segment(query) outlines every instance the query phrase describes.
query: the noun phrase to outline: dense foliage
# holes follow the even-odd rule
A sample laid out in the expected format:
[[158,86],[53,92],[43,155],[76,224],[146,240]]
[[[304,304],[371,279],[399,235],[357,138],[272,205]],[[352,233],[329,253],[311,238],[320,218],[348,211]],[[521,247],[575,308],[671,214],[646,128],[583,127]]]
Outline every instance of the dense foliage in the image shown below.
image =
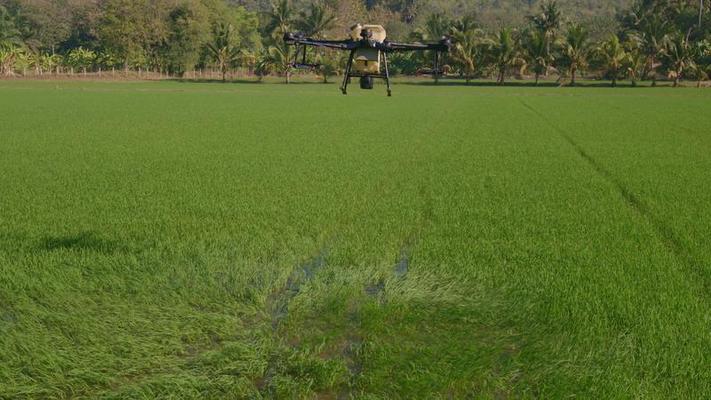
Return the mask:
[[[0,75],[56,73],[60,71],[145,70],[180,76],[197,69],[214,69],[225,79],[230,70],[239,69],[262,76],[275,73],[290,79],[289,49],[279,39],[286,30],[300,30],[314,36],[343,37],[349,24],[366,21],[385,25],[392,38],[416,40],[435,40],[446,34],[454,39],[455,45],[447,60],[447,73],[467,79],[493,77],[501,84],[510,76],[539,78],[553,74],[561,82],[575,83],[575,77],[584,74],[599,78],[640,80],[667,77],[677,84],[682,78],[704,80],[709,74],[711,20],[708,2],[697,0],[637,0],[633,3],[623,0],[589,2],[580,0],[552,1],[521,0],[464,2],[460,1],[388,0],[253,0],[0,0]],[[393,57],[393,72],[412,75],[429,60],[427,55],[411,54]],[[342,56],[318,50],[314,55],[323,65],[317,72],[327,78],[337,73]]]

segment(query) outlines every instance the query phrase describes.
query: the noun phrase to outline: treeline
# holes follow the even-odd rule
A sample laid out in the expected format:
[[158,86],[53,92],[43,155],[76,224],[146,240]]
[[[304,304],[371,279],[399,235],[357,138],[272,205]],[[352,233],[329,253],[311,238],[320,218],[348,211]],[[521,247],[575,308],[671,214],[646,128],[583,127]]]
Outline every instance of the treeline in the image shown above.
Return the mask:
[[[260,77],[275,73],[289,80],[292,73],[289,50],[280,40],[284,32],[296,30],[322,38],[343,38],[353,22],[379,23],[385,25],[391,37],[401,40],[435,40],[449,35],[455,44],[446,59],[446,74],[466,79],[493,78],[501,84],[511,77],[539,79],[552,76],[561,82],[574,83],[579,76],[609,79],[613,85],[620,79],[637,80],[667,78],[677,84],[682,79],[707,80],[711,71],[711,20],[708,0],[638,0],[630,4],[623,0],[596,1],[568,0],[541,2],[534,0],[464,1],[450,0],[429,1],[419,0],[242,0],[0,0],[0,75],[5,76],[111,71],[115,73],[150,72],[166,76],[204,76],[204,71],[211,71],[224,79],[234,70]],[[414,74],[429,62],[427,53],[401,53],[391,59],[391,70],[397,74]],[[322,64],[317,72],[325,80],[339,72],[343,53],[317,50],[312,55]]]

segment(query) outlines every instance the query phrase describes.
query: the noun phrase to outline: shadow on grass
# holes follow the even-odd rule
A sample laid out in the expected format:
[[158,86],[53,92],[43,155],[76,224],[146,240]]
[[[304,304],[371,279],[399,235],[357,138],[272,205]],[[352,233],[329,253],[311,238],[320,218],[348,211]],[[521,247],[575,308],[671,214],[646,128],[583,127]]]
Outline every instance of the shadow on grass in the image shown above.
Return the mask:
[[[645,82],[634,85],[629,82],[619,82],[613,87],[609,81],[593,81],[579,82],[572,86],[567,83],[562,83],[551,81],[542,81],[537,84],[533,81],[523,80],[519,80],[507,81],[502,84],[492,81],[488,81],[474,80],[468,83],[463,80],[453,80],[445,79],[438,82],[431,80],[414,81],[416,80],[409,80],[396,81],[397,84],[404,85],[433,86],[451,86],[474,87],[529,87],[534,88],[538,87],[545,88],[565,87],[596,88],[652,88],[652,86]],[[671,84],[659,84],[658,82],[657,87],[664,87],[671,86]]]
[[90,231],[86,231],[74,235],[56,236],[47,236],[41,240],[41,247],[47,251],[60,250],[91,251],[108,254],[124,251],[125,247],[120,245],[117,241],[107,240],[100,237],[95,233]]
[[329,85],[337,83],[334,81],[330,81],[325,83],[322,81],[312,81],[292,80],[289,84],[285,84],[284,80],[262,80],[262,81],[255,79],[230,79],[223,81],[220,79],[182,79],[177,78],[168,80],[170,81],[182,83],[192,83],[215,84],[226,84],[224,85],[232,84],[272,84],[295,85],[322,85],[327,84]]
[[[441,78],[437,83],[432,79],[417,78],[405,76],[396,76],[392,78],[392,83],[398,85],[456,87],[482,87],[545,88],[577,88],[637,88],[641,89],[654,88],[649,81],[641,81],[634,85],[628,81],[617,82],[616,86],[612,86],[610,81],[603,81],[582,80],[571,86],[568,82],[561,83],[557,81],[543,80],[537,84],[532,80],[518,80],[512,79],[501,84],[491,80],[476,79],[467,83],[464,79],[456,78]],[[184,83],[211,84],[220,84],[227,85],[232,84],[305,85],[328,85],[339,84],[341,77],[335,76],[330,81],[325,83],[319,80],[304,80],[299,77],[293,77],[291,82],[287,84],[281,79],[270,77],[260,80],[253,78],[229,79],[225,81],[210,78],[200,79],[184,79],[176,78],[168,80],[173,82]],[[656,88],[672,87],[672,83],[667,81],[657,81]],[[691,87],[688,85],[681,85],[681,87]]]

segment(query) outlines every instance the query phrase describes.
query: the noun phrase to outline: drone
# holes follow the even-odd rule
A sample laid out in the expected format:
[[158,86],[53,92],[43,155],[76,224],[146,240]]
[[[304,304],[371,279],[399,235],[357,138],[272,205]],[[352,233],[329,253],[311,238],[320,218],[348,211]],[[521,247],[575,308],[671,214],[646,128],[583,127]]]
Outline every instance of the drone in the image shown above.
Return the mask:
[[386,35],[386,30],[380,25],[366,25],[356,24],[350,28],[350,37],[343,40],[325,40],[310,38],[299,32],[287,32],[283,37],[285,44],[295,46],[296,50],[293,61],[289,66],[299,69],[315,69],[321,65],[307,62],[307,46],[328,48],[350,52],[348,62],[345,69],[343,82],[340,88],[343,94],[347,94],[348,85],[352,77],[360,78],[360,89],[373,89],[374,78],[385,79],[388,96],[392,96],[388,63],[388,54],[393,52],[414,51],[434,51],[434,57],[433,68],[421,71],[422,73],[432,75],[436,80],[443,72],[440,68],[441,53],[448,52],[452,44],[448,37],[443,37],[438,42],[422,43],[401,43],[389,41]]

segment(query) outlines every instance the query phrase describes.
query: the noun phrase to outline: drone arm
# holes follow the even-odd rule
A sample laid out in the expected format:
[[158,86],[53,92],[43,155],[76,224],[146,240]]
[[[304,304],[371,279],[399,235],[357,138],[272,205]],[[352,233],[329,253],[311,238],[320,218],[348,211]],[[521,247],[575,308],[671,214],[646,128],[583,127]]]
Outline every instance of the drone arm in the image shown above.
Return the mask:
[[351,40],[323,40],[308,38],[298,33],[286,33],[284,36],[284,42],[289,45],[294,45],[299,46],[299,45],[329,48],[341,50],[351,50],[355,47],[355,43]]
[[448,52],[451,45],[451,43],[448,39],[444,39],[439,42],[433,43],[403,43],[386,41],[381,44],[381,50],[386,51],[392,52],[401,51],[421,51],[434,50],[440,52]]

